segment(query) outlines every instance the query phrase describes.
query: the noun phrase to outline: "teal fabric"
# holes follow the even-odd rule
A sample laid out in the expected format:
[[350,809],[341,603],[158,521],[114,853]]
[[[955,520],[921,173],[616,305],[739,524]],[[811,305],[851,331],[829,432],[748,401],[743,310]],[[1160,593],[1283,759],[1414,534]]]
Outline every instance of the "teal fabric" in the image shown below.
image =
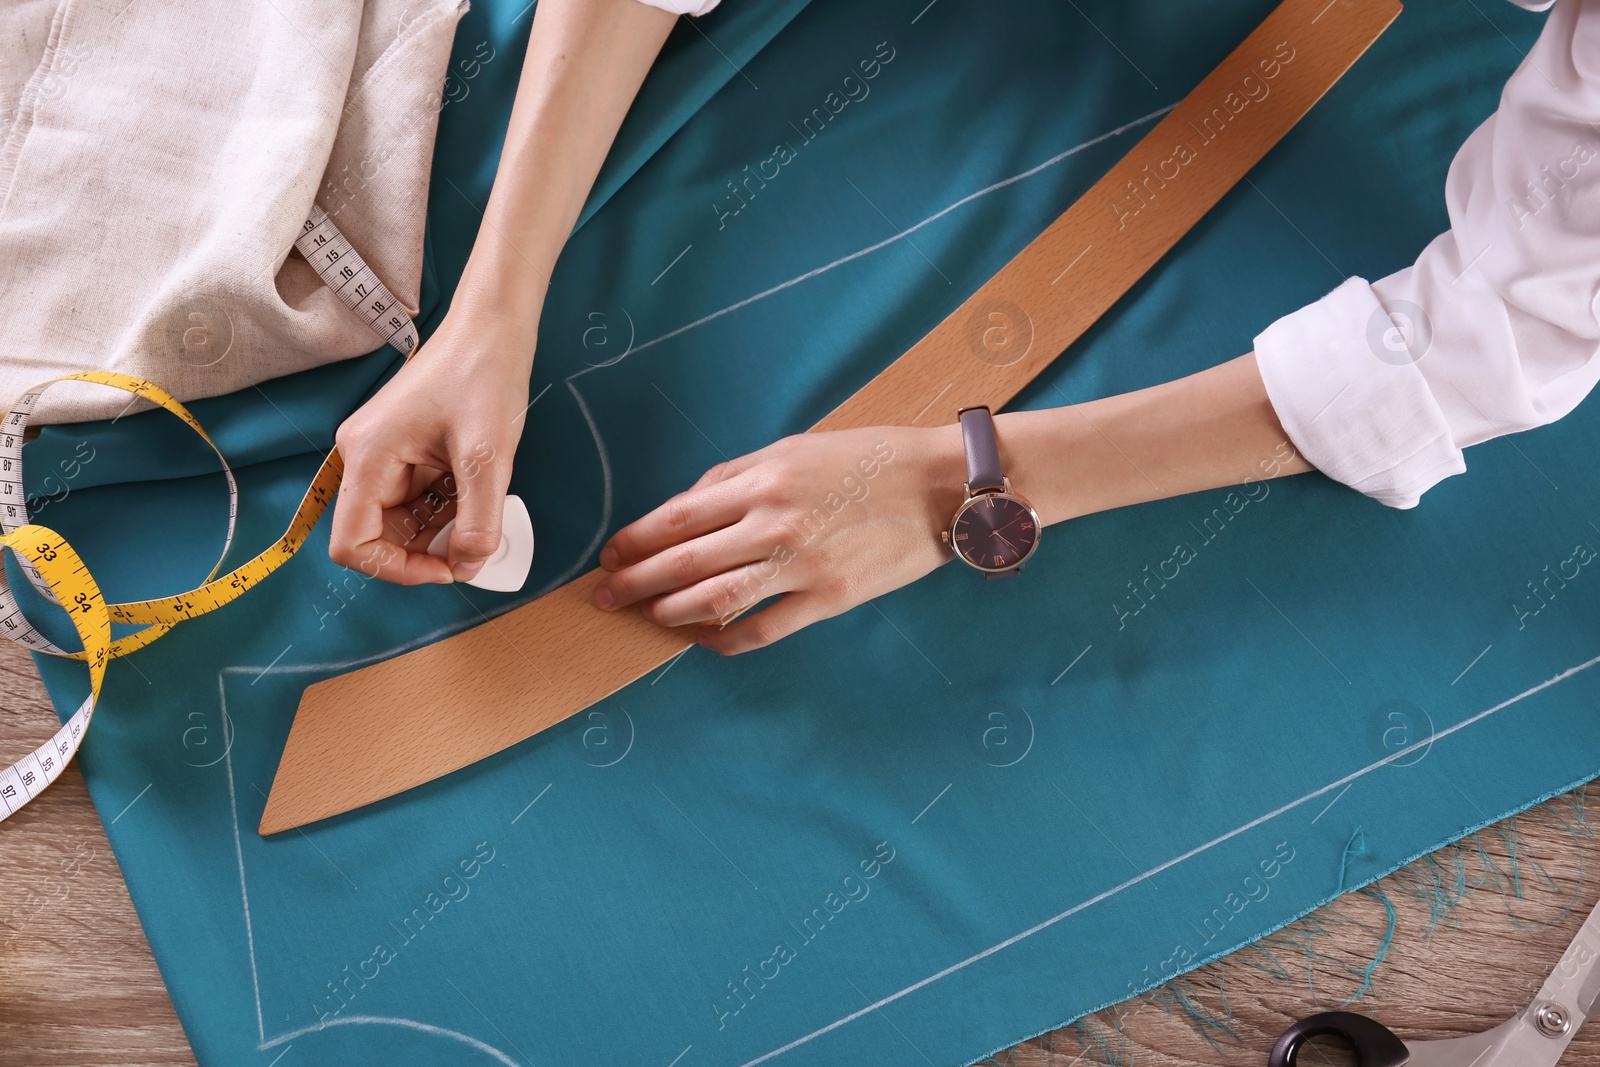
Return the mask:
[[[325,521],[295,560],[248,596],[115,665],[81,762],[178,1011],[202,1064],[965,1064],[1227,952],[1450,839],[1599,773],[1600,582],[1571,560],[1593,551],[1600,411],[1589,403],[1555,426],[1471,449],[1468,474],[1439,485],[1414,512],[1393,512],[1315,474],[1126,509],[1051,529],[1024,579],[987,584],[957,566],[748,657],[724,660],[698,649],[566,723],[464,771],[370,808],[265,841],[253,832],[302,688],[335,672],[481,623],[591,566],[601,538],[718,462],[810,425],[915,341],[1063,210],[1268,12],[1271,0],[1093,3],[767,4],[730,0],[712,17],[678,31],[560,264],[547,303],[514,488],[530,501],[540,546],[526,594],[368,584],[327,561]],[[1239,188],[1017,402],[1026,407],[1075,402],[1172,378],[1244,352],[1264,325],[1357,273],[1374,278],[1406,264],[1445,224],[1441,188],[1452,152],[1484,116],[1542,20],[1504,5],[1419,0]],[[96,456],[40,518],[71,537],[115,599],[175,590],[205,572],[225,518],[221,485],[198,446],[160,413],[50,431],[28,449],[33,479],[87,440]],[[194,405],[240,468],[242,553],[280,531],[337,424],[394,368],[390,352]],[[442,116],[430,215],[426,328],[437,323],[475,235],[528,28],[521,1],[477,3],[457,36],[463,59],[487,40],[496,54]],[[726,188],[783,142],[793,156],[745,201]],[[39,664],[63,714],[85,689],[81,667]],[[857,96],[808,139],[803,120],[850,90]],[[1194,556],[1165,584],[1147,579],[1181,544]],[[874,79],[844,82],[876,55]]]

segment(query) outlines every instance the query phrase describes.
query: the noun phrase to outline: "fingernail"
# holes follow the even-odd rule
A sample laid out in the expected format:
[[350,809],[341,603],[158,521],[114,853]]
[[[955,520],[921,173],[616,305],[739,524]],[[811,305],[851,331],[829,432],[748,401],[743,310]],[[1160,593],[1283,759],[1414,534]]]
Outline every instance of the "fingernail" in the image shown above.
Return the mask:
[[603,585],[597,587],[593,597],[593,601],[596,606],[604,610],[612,610],[615,606],[615,600],[613,595],[609,589]]
[[460,582],[466,582],[477,576],[484,566],[486,561],[478,561],[457,563],[452,568],[453,579]]
[[601,566],[605,569],[611,570],[616,568],[619,560],[618,553],[614,548],[608,546],[602,549],[599,558]]

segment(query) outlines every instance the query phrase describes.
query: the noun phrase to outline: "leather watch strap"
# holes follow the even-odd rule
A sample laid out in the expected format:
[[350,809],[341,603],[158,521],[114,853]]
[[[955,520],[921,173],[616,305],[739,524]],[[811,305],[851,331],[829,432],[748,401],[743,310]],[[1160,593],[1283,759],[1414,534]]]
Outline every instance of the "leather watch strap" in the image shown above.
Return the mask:
[[967,481],[969,492],[974,493],[989,489],[1004,489],[1004,481],[992,415],[987,407],[978,406],[962,409],[959,414],[965,450],[968,476]]

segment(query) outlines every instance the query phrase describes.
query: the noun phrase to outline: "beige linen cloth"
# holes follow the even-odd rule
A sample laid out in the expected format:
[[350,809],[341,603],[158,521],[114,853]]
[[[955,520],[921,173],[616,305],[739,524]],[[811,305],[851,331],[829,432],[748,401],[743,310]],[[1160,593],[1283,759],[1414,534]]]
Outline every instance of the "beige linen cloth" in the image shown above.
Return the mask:
[[[429,167],[452,42],[466,0],[0,0],[0,404],[6,405],[30,385],[68,372],[106,368],[149,379],[185,400],[231,392],[277,376],[372,351],[379,341],[291,249],[315,198],[410,312],[417,308]],[[70,382],[51,390],[40,410],[45,422],[113,417],[128,407],[126,393]]]

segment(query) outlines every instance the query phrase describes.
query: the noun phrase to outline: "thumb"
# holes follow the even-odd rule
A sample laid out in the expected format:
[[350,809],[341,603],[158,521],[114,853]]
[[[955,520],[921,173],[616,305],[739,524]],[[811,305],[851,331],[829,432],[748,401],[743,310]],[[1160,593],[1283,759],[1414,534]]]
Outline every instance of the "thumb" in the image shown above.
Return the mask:
[[491,460],[469,459],[455,465],[458,490],[455,518],[448,547],[448,555],[453,577],[459,581],[470,580],[480,572],[485,562],[499,547],[502,535],[502,517],[506,490],[509,482],[509,471],[501,469],[506,465]]

